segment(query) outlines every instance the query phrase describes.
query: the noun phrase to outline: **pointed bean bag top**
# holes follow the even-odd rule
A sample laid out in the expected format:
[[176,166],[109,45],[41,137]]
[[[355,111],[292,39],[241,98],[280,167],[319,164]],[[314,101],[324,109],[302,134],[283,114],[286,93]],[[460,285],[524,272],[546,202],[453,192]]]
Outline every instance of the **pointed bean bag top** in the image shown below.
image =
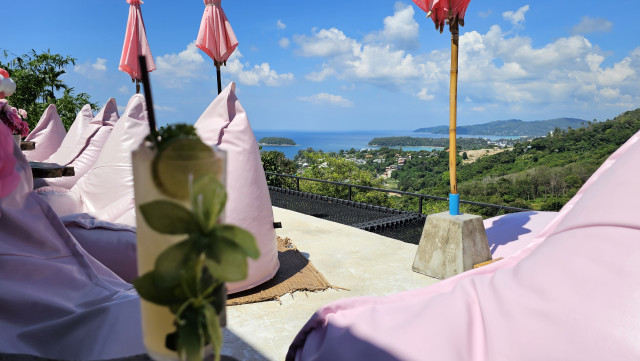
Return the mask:
[[59,116],[55,105],[51,104],[45,110],[36,126],[24,140],[36,142],[35,149],[29,151],[25,151],[26,156],[29,161],[44,161],[57,151],[66,135],[66,131]]
[[256,286],[272,278],[279,268],[276,237],[273,225],[273,214],[270,197],[260,157],[258,146],[246,113],[235,94],[235,83],[232,82],[219,94],[204,112],[195,124],[198,134],[205,143],[216,146],[226,152],[226,178],[227,200],[225,211],[225,222],[245,228],[255,236],[261,254],[258,260],[249,260],[249,277],[243,281],[228,284],[229,293],[239,292]]

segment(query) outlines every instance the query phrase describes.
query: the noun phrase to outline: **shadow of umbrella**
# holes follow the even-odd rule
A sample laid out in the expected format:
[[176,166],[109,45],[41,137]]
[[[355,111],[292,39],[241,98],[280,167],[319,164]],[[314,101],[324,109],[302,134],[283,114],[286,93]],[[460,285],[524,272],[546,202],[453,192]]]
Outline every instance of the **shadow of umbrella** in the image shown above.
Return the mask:
[[146,60],[146,69],[150,72],[157,68],[153,59],[147,39],[145,27],[140,6],[143,2],[140,0],[126,0],[130,5],[126,31],[125,36],[122,53],[119,65],[119,70],[123,71],[129,74],[133,82],[136,82],[136,93],[140,93],[140,83],[142,79],[142,73],[138,59],[139,56],[145,56]]
[[238,45],[238,42],[229,22],[221,6],[221,0],[204,0],[205,8],[196,42],[196,46],[214,60],[214,64],[216,68],[218,94],[222,93],[221,83],[220,66],[225,65],[228,59]]

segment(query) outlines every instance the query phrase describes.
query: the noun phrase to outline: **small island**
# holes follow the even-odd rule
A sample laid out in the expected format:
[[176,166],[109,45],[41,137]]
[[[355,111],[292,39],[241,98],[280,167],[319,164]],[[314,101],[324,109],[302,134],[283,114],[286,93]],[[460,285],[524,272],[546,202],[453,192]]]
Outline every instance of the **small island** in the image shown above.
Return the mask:
[[282,137],[264,137],[258,141],[258,144],[264,146],[293,146],[297,145],[296,142],[291,139]]

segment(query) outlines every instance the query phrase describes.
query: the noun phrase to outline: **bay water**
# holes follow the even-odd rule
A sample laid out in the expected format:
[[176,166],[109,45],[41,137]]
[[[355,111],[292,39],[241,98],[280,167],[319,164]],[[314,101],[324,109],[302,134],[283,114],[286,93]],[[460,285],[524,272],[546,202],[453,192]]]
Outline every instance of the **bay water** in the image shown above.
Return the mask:
[[[353,148],[358,151],[365,149],[375,149],[380,148],[367,145],[373,138],[380,137],[397,137],[404,136],[430,138],[448,138],[448,134],[415,133],[411,131],[379,130],[343,131],[304,131],[282,130],[253,130],[257,141],[265,137],[282,137],[292,139],[298,145],[292,146],[262,146],[262,151],[270,151],[274,150],[283,152],[288,159],[293,159],[299,150],[303,150],[310,148],[327,152],[338,152],[341,150],[349,150]],[[391,147],[394,148],[401,148],[406,151],[430,150],[437,149],[433,147],[412,147]],[[499,136],[486,136],[464,135],[464,137],[478,137],[493,140],[511,137]]]

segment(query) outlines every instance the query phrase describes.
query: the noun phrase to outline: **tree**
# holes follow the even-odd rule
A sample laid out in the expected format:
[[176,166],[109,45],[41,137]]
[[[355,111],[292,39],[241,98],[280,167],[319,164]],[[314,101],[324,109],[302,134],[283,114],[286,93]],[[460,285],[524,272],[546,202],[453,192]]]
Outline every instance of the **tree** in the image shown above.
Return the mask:
[[[306,178],[319,179],[331,181],[378,188],[383,188],[383,183],[381,179],[377,179],[375,174],[366,170],[358,168],[355,163],[339,157],[337,153],[332,153],[328,154],[317,152],[306,152],[303,157],[308,161],[309,167],[303,170],[301,175]],[[301,190],[308,192],[325,195],[338,198],[347,199],[349,190],[348,186],[342,186],[318,182],[300,181]],[[363,190],[354,188],[352,190],[352,200],[386,206],[390,204],[387,194],[384,192]]]
[[[295,175],[297,168],[296,163],[292,160],[286,158],[283,152],[277,151],[261,151],[261,160],[264,170],[267,172]],[[294,188],[295,180],[291,178],[272,175],[266,175],[268,185],[273,186],[287,188]]]
[[31,130],[35,127],[40,116],[50,104],[55,104],[59,115],[66,129],[70,127],[80,109],[86,104],[90,104],[93,110],[98,110],[98,104],[91,102],[88,94],[84,93],[74,94],[74,88],[68,86],[59,78],[67,72],[63,69],[69,65],[75,65],[75,58],[58,54],[51,54],[50,50],[40,53],[33,50],[27,54],[16,56],[9,60],[10,51],[2,50],[2,56],[7,62],[0,61],[0,68],[6,69],[17,85],[15,93],[9,99],[12,106],[26,110],[28,114],[27,121]]
[[462,155],[462,159],[464,160],[468,160],[468,156],[467,152],[463,152]]

